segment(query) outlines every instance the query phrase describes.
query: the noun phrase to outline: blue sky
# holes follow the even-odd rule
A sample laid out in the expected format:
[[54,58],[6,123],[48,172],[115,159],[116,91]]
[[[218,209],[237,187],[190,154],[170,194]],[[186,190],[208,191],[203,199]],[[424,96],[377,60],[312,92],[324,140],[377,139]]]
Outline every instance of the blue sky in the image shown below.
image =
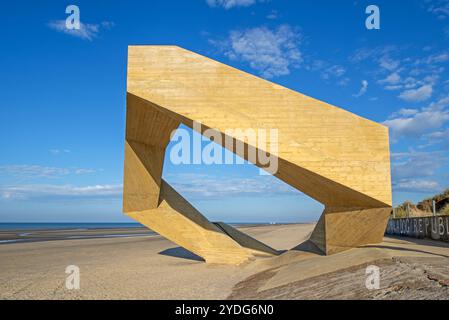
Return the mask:
[[[395,205],[407,199],[416,201],[449,187],[449,48],[449,0],[399,0],[378,1],[330,0],[290,1],[282,0],[86,1],[66,2],[54,1],[4,1],[0,15],[1,60],[0,147],[0,222],[129,222],[121,213],[125,111],[127,46],[137,44],[175,44],[244,70],[389,126],[391,130],[392,173]],[[163,176],[210,219],[237,222],[291,222],[316,220],[323,209],[320,204],[271,177],[261,176],[252,165],[236,166],[175,166],[167,161]],[[80,7],[82,28],[75,33],[60,27],[67,17],[65,9],[70,3]],[[381,30],[365,29],[365,8],[370,4],[378,4],[381,14]]]

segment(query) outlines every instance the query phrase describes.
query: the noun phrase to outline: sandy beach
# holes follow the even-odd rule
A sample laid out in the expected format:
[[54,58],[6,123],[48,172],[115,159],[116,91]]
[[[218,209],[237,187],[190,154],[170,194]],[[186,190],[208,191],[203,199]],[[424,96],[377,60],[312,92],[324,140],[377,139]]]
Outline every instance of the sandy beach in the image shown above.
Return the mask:
[[[449,243],[426,240],[385,238],[383,244],[361,247],[331,256],[322,256],[306,243],[298,246],[308,238],[313,228],[313,223],[292,225],[273,225],[239,228],[243,231],[278,250],[289,250],[276,257],[260,258],[240,266],[216,265],[205,264],[200,258],[157,235],[144,230],[113,230],[115,237],[105,237],[111,230],[89,231],[89,237],[62,240],[54,238],[67,236],[67,232],[53,231],[53,239],[49,239],[48,231],[43,231],[40,235],[45,241],[36,241],[17,243],[4,243],[0,245],[0,299],[7,299],[408,299],[449,299]],[[379,266],[381,273],[380,290],[369,290],[365,287],[366,275],[366,266],[372,264]],[[70,264],[80,267],[80,290],[68,290],[65,285],[67,275],[65,271]],[[79,231],[70,236],[82,236]],[[9,234],[10,239],[14,239],[14,234]]]

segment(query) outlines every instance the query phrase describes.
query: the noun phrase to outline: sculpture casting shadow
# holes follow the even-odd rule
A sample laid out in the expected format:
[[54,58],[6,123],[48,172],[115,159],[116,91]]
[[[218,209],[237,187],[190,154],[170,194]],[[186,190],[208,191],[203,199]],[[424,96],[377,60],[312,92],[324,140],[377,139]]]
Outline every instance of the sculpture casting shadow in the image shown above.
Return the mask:
[[172,257],[179,258],[196,261],[204,262],[205,260],[199,256],[181,247],[173,247],[175,248],[170,248],[162,251],[157,254],[159,254]]

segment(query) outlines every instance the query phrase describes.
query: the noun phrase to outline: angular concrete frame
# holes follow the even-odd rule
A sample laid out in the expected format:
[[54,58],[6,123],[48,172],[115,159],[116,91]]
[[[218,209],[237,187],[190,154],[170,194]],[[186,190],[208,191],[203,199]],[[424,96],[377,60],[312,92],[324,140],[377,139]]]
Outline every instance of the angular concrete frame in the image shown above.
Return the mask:
[[[391,208],[391,188],[389,142],[388,131],[386,127],[323,102],[175,46],[130,46],[128,56],[127,109],[123,211],[136,220],[177,244],[204,258],[209,263],[239,264],[259,255],[276,255],[275,250],[223,223],[211,223],[168,184],[161,179],[166,146],[169,142],[171,132],[183,124],[192,128],[195,121],[201,123],[204,130],[209,128],[236,143],[237,137],[225,135],[225,129],[248,128],[277,128],[279,133],[278,170],[275,176],[325,205],[325,209],[310,239],[318,247],[326,254],[332,254],[358,246],[382,242]],[[245,149],[235,153],[248,161],[248,151],[259,147],[244,140]],[[253,164],[264,167],[257,159]],[[230,150],[231,145],[222,145]]]

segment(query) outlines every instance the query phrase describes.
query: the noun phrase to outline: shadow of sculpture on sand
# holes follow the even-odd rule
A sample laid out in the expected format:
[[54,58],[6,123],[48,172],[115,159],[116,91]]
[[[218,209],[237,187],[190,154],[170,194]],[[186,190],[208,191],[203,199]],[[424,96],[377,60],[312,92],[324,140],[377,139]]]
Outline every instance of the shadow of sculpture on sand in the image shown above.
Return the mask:
[[306,240],[297,246],[289,250],[290,251],[298,251],[312,253],[322,256],[324,256],[325,255],[322,250],[321,250],[310,240]]
[[172,257],[179,258],[196,261],[204,262],[205,260],[199,256],[181,247],[173,247],[175,248],[170,248],[162,251],[157,254],[159,254]]
[[446,255],[432,252],[424,250],[419,249],[407,248],[397,246],[383,245],[365,245],[358,248],[372,248],[383,249],[407,252],[414,252],[418,253],[431,255],[435,256],[439,256],[445,258],[449,258],[449,255]]
[[385,241],[383,242],[394,243],[392,240],[388,241],[388,238],[395,240],[401,241],[403,243],[413,243],[419,245],[424,245],[436,247],[447,248],[449,249],[449,242],[445,241],[431,239],[425,238],[424,239],[418,238],[407,237],[395,235],[388,235]]

